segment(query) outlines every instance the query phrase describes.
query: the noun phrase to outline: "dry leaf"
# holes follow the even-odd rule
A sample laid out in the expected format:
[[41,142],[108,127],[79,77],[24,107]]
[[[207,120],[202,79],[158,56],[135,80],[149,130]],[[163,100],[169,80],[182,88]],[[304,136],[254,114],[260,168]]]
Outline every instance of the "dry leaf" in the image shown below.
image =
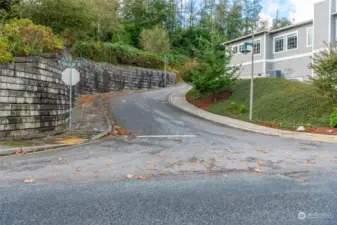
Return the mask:
[[60,161],[64,159],[62,157],[58,157],[59,162]]
[[148,162],[147,160],[146,164],[150,164],[149,160]]
[[145,175],[137,177],[142,180],[145,180],[150,178],[150,176],[148,175]]
[[273,163],[277,163],[281,161],[279,160],[272,160]]
[[332,159],[334,160],[330,160],[332,161],[330,162],[337,163],[337,159]]
[[205,164],[206,168],[209,168],[207,169],[211,168],[211,164],[210,160],[207,160],[206,162],[206,166]]
[[36,181],[32,179],[24,179],[24,183],[32,183]]
[[263,153],[269,153],[269,150],[265,149],[259,149],[255,151]]
[[151,170],[154,171],[158,169],[154,168],[148,168],[148,170]]
[[314,164],[316,163],[311,160],[307,160],[306,163],[309,164]]
[[240,160],[240,162],[245,162],[245,160]]
[[157,155],[160,157],[165,157],[165,155],[161,154]]
[[196,159],[195,161],[194,159],[194,163],[198,163],[200,161]]
[[79,171],[79,174],[83,175],[85,173],[83,171]]
[[245,169],[249,169],[249,167],[248,166],[244,166]]
[[259,169],[254,169],[255,172],[261,173],[263,171]]
[[303,183],[309,182],[309,179],[307,178],[300,178],[295,180],[299,182],[305,182]]
[[48,178],[49,179],[51,179],[53,177],[49,175]]
[[112,164],[109,162],[107,162],[106,165],[108,167]]
[[128,179],[136,178],[135,177],[135,175],[129,174],[125,174],[124,177]]
[[161,172],[160,175],[165,176],[169,175],[167,174],[169,173]]
[[76,171],[81,171],[81,169],[80,168],[76,168]]
[[264,162],[262,161],[256,163],[261,166],[264,165]]

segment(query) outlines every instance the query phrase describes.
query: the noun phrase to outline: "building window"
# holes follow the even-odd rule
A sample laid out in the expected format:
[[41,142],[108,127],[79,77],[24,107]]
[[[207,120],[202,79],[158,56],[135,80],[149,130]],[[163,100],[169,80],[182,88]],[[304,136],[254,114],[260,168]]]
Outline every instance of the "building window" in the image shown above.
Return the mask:
[[233,54],[237,54],[238,52],[238,47],[237,46],[233,46],[232,48],[232,52]]
[[307,47],[311,47],[313,44],[313,28],[311,27],[307,29]]
[[241,54],[242,53],[244,49],[244,45],[243,44],[239,46],[239,50]]
[[274,45],[275,52],[282,52],[284,49],[284,37],[277,37],[279,38],[275,38]]
[[254,54],[256,55],[260,54],[261,50],[261,46],[260,41],[255,41],[254,44]]
[[291,34],[287,35],[287,50],[296,49],[297,47],[297,33],[293,33],[295,34]]

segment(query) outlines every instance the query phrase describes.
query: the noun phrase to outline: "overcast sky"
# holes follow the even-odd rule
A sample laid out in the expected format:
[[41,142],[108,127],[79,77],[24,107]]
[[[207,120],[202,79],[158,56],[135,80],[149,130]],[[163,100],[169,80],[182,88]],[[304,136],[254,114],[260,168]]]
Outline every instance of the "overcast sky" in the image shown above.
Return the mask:
[[262,0],[263,8],[263,12],[261,13],[261,17],[265,19],[271,20],[271,19],[276,17],[276,11],[279,10],[279,17],[285,17],[292,21],[293,21],[294,18],[296,23],[299,22],[307,20],[312,19],[313,15],[313,3],[321,0]]

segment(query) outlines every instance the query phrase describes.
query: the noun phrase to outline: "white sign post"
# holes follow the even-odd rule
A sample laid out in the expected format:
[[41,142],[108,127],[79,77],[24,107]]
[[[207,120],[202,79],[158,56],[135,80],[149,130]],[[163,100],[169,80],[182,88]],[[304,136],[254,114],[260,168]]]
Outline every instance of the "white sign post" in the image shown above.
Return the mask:
[[62,72],[62,81],[69,86],[69,124],[69,130],[71,129],[72,119],[72,86],[77,84],[80,80],[80,73],[74,68],[73,67],[71,63],[71,67],[66,69]]

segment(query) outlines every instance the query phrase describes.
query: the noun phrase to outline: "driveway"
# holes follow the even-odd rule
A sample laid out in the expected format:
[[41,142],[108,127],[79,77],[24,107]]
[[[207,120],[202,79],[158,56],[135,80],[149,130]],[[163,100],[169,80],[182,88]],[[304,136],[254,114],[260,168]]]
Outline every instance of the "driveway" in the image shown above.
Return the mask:
[[[335,224],[336,213],[336,167],[337,163],[336,144],[319,142],[295,140],[252,133],[223,126],[189,115],[171,106],[167,100],[170,94],[185,87],[181,85],[176,87],[120,97],[110,103],[111,110],[122,129],[132,131],[135,135],[124,137],[111,137],[95,143],[66,150],[38,153],[25,156],[6,157],[0,158],[0,224],[239,224]],[[29,184],[23,182],[26,177],[35,181]],[[126,179],[125,175],[130,178],[141,178],[145,179]]]

